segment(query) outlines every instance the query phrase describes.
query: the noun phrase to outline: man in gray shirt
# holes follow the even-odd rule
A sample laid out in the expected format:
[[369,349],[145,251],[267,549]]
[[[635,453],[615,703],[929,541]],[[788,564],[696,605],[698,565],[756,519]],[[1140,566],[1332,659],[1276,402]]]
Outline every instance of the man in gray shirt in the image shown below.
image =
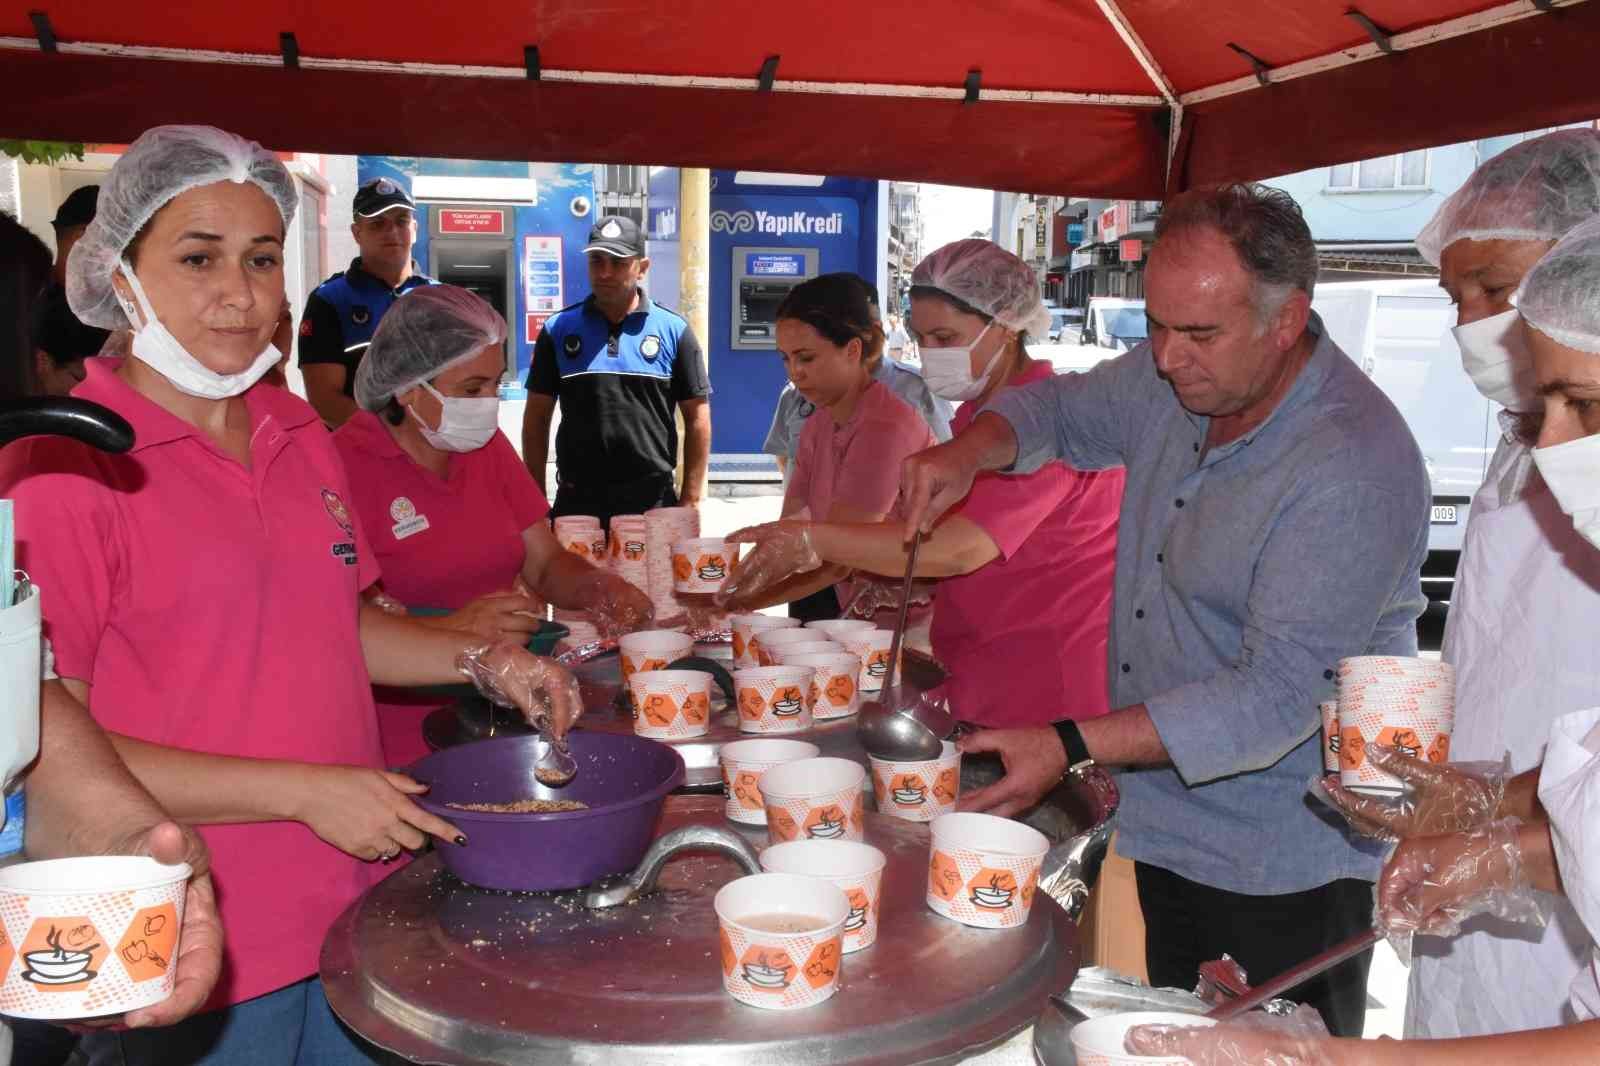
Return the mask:
[[[1307,799],[1307,783],[1321,771],[1318,702],[1331,696],[1337,660],[1359,654],[1415,655],[1415,621],[1424,607],[1419,572],[1426,552],[1429,486],[1418,448],[1393,405],[1327,336],[1309,306],[1317,269],[1314,245],[1295,202],[1274,189],[1237,185],[1185,193],[1165,206],[1145,277],[1150,341],[1084,374],[1065,375],[1002,395],[958,438],[905,461],[908,531],[927,527],[965,494],[978,470],[1029,472],[1058,457],[1080,470],[1125,465],[1110,653],[1111,714],[1073,723],[1074,707],[1056,707],[1057,728],[987,731],[966,739],[964,750],[998,752],[1008,772],[1001,782],[964,798],[962,807],[1009,815],[1038,802],[1068,765],[1086,758],[1122,767],[1118,850],[1135,860],[1152,983],[1192,988],[1198,963],[1230,952],[1256,984],[1371,924],[1371,882],[1379,868],[1378,853]],[[1318,1008],[1335,1034],[1361,1035],[1368,953],[1291,993]]]

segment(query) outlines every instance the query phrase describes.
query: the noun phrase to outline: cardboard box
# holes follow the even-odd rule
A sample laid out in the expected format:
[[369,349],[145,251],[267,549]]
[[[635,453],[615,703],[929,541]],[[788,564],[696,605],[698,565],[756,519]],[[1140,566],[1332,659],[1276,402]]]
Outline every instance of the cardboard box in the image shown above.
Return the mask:
[[1125,976],[1143,981],[1148,979],[1145,961],[1145,931],[1138,900],[1133,863],[1116,852],[1115,835],[1080,924],[1085,965],[1095,965],[1107,967]]

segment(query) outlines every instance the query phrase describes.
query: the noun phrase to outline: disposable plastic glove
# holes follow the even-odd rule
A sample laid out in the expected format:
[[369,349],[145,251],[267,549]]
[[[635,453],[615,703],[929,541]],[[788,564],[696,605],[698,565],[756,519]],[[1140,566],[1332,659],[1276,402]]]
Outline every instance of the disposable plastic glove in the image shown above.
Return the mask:
[[1214,1026],[1142,1025],[1129,1029],[1124,1050],[1141,1055],[1182,1057],[1195,1066],[1333,1066],[1327,1050],[1331,1038],[1317,1010],[1303,1004],[1288,1016],[1273,1016],[1257,1010]]
[[1518,837],[1519,821],[1510,818],[1461,833],[1404,840],[1387,862],[1376,888],[1376,921],[1403,962],[1409,963],[1411,940],[1415,934],[1450,936],[1459,933],[1461,922],[1480,913],[1543,927],[1545,916],[1526,871]]
[[531,726],[538,728],[543,722],[553,737],[561,739],[584,712],[579,684],[573,674],[553,659],[534,655],[521,645],[511,641],[502,641],[495,644],[474,648],[460,654],[456,661],[457,670],[468,678],[485,697],[498,705],[518,709]]
[[1354,829],[1367,836],[1391,840],[1463,832],[1494,821],[1511,777],[1509,763],[1436,764],[1407,754],[1392,746],[1369,744],[1365,755],[1376,767],[1402,780],[1408,786],[1405,795],[1395,798],[1378,798],[1355,794],[1341,787],[1335,779],[1323,779],[1320,790],[1328,801],[1343,814]]
[[754,545],[724,582],[715,597],[718,605],[736,609],[760,602],[763,595],[792,576],[819,568],[824,563],[813,544],[810,523],[788,520],[740,529],[726,538],[728,542]]
[[650,599],[645,593],[617,574],[599,569],[584,577],[579,587],[579,601],[604,640],[614,640],[623,635],[652,627],[654,620],[654,608]]
[[[904,577],[889,577],[858,572],[852,575],[857,588],[849,603],[842,605],[841,617],[849,619],[873,619],[880,611],[899,611]],[[932,601],[937,582],[931,579],[913,579],[909,601],[912,606],[925,605]]]

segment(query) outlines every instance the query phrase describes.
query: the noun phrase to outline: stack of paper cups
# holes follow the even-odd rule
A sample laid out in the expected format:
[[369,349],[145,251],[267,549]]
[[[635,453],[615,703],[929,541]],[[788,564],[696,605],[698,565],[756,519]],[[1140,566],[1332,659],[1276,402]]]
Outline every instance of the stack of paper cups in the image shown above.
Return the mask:
[[1366,756],[1366,746],[1376,743],[1396,748],[1408,755],[1436,763],[1447,763],[1454,718],[1454,670],[1449,664],[1406,657],[1366,656],[1341,660],[1338,672],[1338,756],[1342,786],[1368,794],[1391,795],[1404,792],[1404,782],[1376,768]]
[[[605,533],[598,517],[585,515],[568,515],[555,518],[553,522],[554,535],[563,549],[599,565],[604,565],[606,549]],[[586,612],[556,607],[552,612],[554,620],[568,624],[575,621],[588,621]]]
[[610,526],[610,542],[607,563],[610,569],[641,591],[648,593],[648,548],[647,525],[644,515],[620,515],[612,518]]
[[675,597],[671,555],[674,543],[699,536],[699,513],[693,507],[655,508],[644,515],[645,527],[646,592],[655,607],[656,619],[660,621],[682,614],[685,609]]

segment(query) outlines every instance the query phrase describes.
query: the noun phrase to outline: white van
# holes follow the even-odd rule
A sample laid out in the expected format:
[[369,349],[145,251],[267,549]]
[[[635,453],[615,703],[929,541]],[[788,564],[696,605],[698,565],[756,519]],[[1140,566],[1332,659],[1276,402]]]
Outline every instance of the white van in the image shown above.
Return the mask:
[[1460,354],[1451,331],[1457,316],[1447,294],[1434,279],[1319,283],[1312,304],[1333,340],[1365,371],[1399,409],[1420,446],[1432,483],[1430,550],[1423,577],[1431,611],[1448,604],[1472,496],[1482,483],[1500,433],[1496,416],[1498,408],[1479,393],[1462,367]]

